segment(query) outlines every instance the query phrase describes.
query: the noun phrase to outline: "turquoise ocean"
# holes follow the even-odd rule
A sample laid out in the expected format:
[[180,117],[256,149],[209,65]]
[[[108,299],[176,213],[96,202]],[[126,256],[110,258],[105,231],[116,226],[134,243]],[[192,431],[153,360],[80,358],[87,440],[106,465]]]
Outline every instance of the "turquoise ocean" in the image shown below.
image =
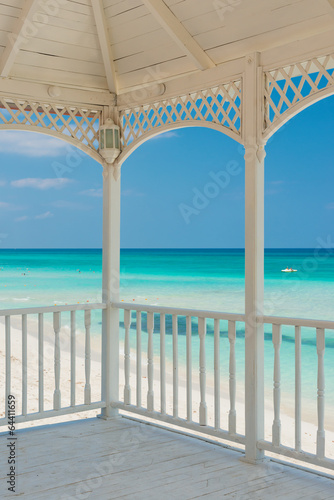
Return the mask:
[[[121,300],[136,303],[240,313],[244,313],[244,251],[239,249],[177,250],[123,249],[121,253]],[[102,273],[102,251],[97,249],[43,250],[4,250],[0,251],[0,309],[71,304],[101,301]],[[271,249],[265,251],[265,314],[301,318],[334,320],[334,250],[294,249]],[[302,367],[303,395],[311,406],[310,411],[316,411],[316,391],[317,369],[316,337],[314,329],[302,328]],[[281,351],[282,393],[288,403],[293,401],[294,383],[294,327],[284,327]],[[334,409],[334,331],[327,331],[325,356],[326,404]],[[273,350],[270,325],[265,325],[265,372],[266,390],[270,398],[272,386]],[[244,375],[244,325],[237,322],[237,377],[241,381]],[[228,380],[228,353],[227,322],[221,321],[221,354],[222,376]],[[206,351],[208,372],[213,369],[213,321],[207,321]],[[185,317],[179,319],[179,349],[180,363],[185,365]],[[167,316],[166,354],[172,360],[171,318]],[[198,346],[197,323],[193,319],[193,339],[194,367],[198,361]],[[93,316],[92,334],[101,335],[101,313],[97,311]],[[131,333],[131,345],[135,347],[135,314],[133,314]],[[157,355],[159,350],[159,336],[157,332],[154,336],[154,348]],[[296,273],[281,273],[287,267],[297,269]],[[145,342],[146,318],[143,314],[143,338]],[[123,323],[121,314],[121,335],[123,335]],[[158,328],[158,315],[155,324]]]

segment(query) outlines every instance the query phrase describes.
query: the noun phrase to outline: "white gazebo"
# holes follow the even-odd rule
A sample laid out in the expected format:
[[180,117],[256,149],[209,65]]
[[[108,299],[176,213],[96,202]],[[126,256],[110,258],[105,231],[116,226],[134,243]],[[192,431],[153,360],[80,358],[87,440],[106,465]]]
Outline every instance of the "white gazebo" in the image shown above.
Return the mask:
[[[121,426],[118,412],[125,412],[214,439],[228,441],[244,447],[244,461],[255,464],[264,463],[266,451],[319,467],[334,469],[334,463],[325,453],[324,355],[326,330],[334,330],[334,322],[263,316],[264,250],[264,170],[266,141],[291,118],[310,105],[334,93],[334,0],[43,0],[0,0],[0,129],[33,131],[60,138],[82,150],[103,166],[103,303],[0,311],[5,320],[6,398],[11,394],[11,316],[22,315],[22,390],[20,396],[21,412],[16,417],[17,423],[76,413],[100,408],[106,423],[99,420],[95,425]],[[120,250],[120,193],[122,165],[135,149],[155,135],[171,129],[197,126],[216,129],[245,147],[245,228],[245,314],[192,310],[123,303],[119,296]],[[318,372],[317,386],[318,428],[314,453],[301,449],[301,333],[303,327],[312,327],[317,340]],[[282,324],[295,326],[295,446],[290,447],[281,442],[280,397],[280,351]],[[264,324],[272,324],[274,352],[274,414],[271,442],[264,438]],[[237,320],[245,324],[245,433],[236,432],[235,336]],[[38,411],[28,412],[27,347],[29,317],[38,315],[39,377]],[[227,321],[230,346],[229,386],[230,409],[227,428],[221,427],[219,349],[220,321]],[[92,400],[90,335],[91,310],[102,310],[102,385],[99,400]],[[45,410],[43,381],[44,357],[43,317],[48,313],[53,313],[54,339],[54,380],[53,409]],[[67,311],[71,313],[71,405],[63,407],[61,395],[61,315]],[[86,328],[84,404],[76,404],[75,365],[75,320],[77,311],[84,310]],[[187,329],[187,416],[181,419],[178,410],[178,316],[186,317]],[[207,318],[215,321],[215,376],[213,425],[209,425],[206,390],[205,338]],[[196,318],[201,344],[199,374],[200,399],[197,422],[193,420],[191,361],[191,318]],[[173,409],[170,413],[166,405],[165,315],[171,315],[173,328]],[[136,317],[136,381],[135,402],[130,389],[130,328]],[[141,317],[147,318],[147,385],[142,387]],[[153,348],[153,331],[160,333],[159,378],[159,401],[154,397],[155,379]],[[119,321],[120,311],[125,330],[124,349],[124,368],[119,362]],[[99,498],[116,498],[104,482]],[[8,425],[8,408],[0,424]],[[120,398],[120,372],[125,385]],[[36,491],[30,498],[45,498]],[[154,318],[160,315],[158,331]]]

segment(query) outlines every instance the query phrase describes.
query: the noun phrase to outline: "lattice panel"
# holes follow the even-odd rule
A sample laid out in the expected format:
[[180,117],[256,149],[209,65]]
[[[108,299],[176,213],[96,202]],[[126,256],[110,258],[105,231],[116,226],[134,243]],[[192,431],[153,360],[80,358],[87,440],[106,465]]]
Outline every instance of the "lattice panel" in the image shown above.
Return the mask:
[[51,104],[19,100],[11,98],[0,97],[0,125],[15,125],[41,128],[58,133],[60,136],[65,135],[95,151],[99,149],[99,124],[102,111],[100,110],[83,109],[73,106],[58,106]]
[[128,146],[135,140],[152,130],[152,129],[174,124],[190,121],[203,121],[210,122],[221,125],[240,136],[241,126],[241,81],[235,81],[225,85],[221,85],[208,89],[160,101],[152,104],[124,110],[121,113],[121,120],[123,132],[123,145]]
[[265,114],[264,129],[266,130],[269,126],[280,118],[283,114],[297,103],[309,96],[318,92],[328,87],[334,86],[334,54],[332,54],[303,62],[283,67],[270,71],[265,72],[265,90],[264,94],[265,104]]

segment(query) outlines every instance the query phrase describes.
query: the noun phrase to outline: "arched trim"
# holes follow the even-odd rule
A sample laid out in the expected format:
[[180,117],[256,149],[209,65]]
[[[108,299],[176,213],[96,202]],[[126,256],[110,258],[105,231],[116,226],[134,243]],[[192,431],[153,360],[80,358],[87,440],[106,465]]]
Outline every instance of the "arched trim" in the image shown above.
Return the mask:
[[59,132],[47,129],[37,126],[30,125],[28,126],[16,124],[0,124],[0,130],[10,130],[39,133],[50,136],[64,141],[72,145],[81,150],[99,163],[102,164],[104,160],[99,154],[98,152],[93,150],[78,140],[64,134],[60,134]]
[[330,86],[307,97],[306,97],[294,105],[285,112],[268,127],[263,134],[263,137],[266,141],[272,136],[286,123],[292,118],[299,113],[308,107],[317,102],[329,96],[334,94],[334,86]]
[[117,163],[120,165],[141,145],[147,141],[151,138],[156,136],[162,133],[167,131],[172,130],[191,127],[203,127],[212,129],[220,132],[234,140],[239,143],[242,143],[242,137],[226,127],[215,123],[197,120],[189,120],[184,122],[180,123],[171,124],[155,128],[139,137],[123,150],[117,159]]

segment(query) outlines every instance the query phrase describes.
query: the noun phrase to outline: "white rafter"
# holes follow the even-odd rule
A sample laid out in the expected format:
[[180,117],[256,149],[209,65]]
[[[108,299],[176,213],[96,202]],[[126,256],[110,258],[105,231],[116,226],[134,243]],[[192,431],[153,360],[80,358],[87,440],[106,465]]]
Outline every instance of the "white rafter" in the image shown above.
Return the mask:
[[116,75],[111,47],[106,19],[104,11],[103,0],[91,0],[100,46],[107,80],[108,86],[110,92],[117,93],[117,84]]
[[143,0],[144,3],[160,24],[169,34],[179,46],[194,62],[197,67],[202,70],[213,68],[215,64],[184,27],[182,24],[162,0]]
[[14,64],[17,53],[28,40],[27,23],[34,13],[38,6],[37,0],[26,0],[22,9],[20,17],[19,17],[12,33],[9,34],[8,41],[0,61],[0,77],[8,77]]

